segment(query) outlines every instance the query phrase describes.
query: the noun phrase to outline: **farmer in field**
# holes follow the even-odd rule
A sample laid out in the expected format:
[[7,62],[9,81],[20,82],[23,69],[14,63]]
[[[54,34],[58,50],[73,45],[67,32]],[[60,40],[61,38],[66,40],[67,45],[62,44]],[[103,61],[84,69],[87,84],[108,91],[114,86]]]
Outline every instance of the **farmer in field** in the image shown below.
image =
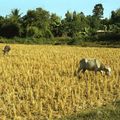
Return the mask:
[[86,70],[90,71],[94,71],[96,75],[98,71],[102,73],[101,74],[105,73],[106,75],[110,76],[111,72],[111,68],[106,66],[98,60],[96,59],[86,59],[84,58],[80,60],[79,65],[77,72],[75,72],[75,76],[76,74],[79,78],[80,77],[79,74],[81,70],[83,74],[84,73],[85,73]]
[[6,45],[3,50],[3,54],[6,55],[4,54],[8,54],[8,53],[11,49],[12,48],[8,45]]

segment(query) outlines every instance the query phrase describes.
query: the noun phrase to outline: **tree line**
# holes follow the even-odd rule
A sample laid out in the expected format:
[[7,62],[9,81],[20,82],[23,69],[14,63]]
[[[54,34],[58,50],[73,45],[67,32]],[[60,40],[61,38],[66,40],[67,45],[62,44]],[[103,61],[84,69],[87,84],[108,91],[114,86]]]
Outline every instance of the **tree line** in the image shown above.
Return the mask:
[[[106,34],[113,35],[119,35],[120,32],[120,8],[114,11],[111,11],[111,15],[110,18],[103,18],[104,14],[104,8],[102,4],[96,4],[93,9],[92,11],[92,15],[86,15],[82,12],[78,12],[74,11],[72,12],[68,11],[65,13],[65,17],[62,19],[61,17],[54,13],[50,13],[50,12],[41,8],[37,8],[34,10],[28,10],[26,14],[23,17],[19,9],[13,9],[10,14],[5,16],[6,17],[0,16],[0,36],[6,38],[12,38],[16,37],[23,38],[49,38],[47,39],[59,37],[70,38],[83,38],[81,39],[87,38],[91,38],[93,35],[97,40],[99,37],[100,36],[95,34],[99,32],[101,33],[102,32]],[[118,37],[119,38],[120,36],[118,36]]]

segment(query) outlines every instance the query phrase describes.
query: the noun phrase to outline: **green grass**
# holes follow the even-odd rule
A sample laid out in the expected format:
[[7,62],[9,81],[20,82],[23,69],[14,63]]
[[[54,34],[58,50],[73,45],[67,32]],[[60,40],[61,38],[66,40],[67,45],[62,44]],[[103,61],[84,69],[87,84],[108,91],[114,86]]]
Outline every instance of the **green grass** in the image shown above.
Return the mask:
[[11,44],[9,43],[20,44],[40,44],[38,45],[44,44],[61,45],[75,45],[85,47],[105,47],[116,48],[120,48],[120,40],[105,41],[104,39],[104,41],[100,40],[96,41],[98,40],[88,40],[90,39],[86,40],[88,39],[85,40],[81,38],[82,39],[76,38],[72,39],[74,38],[64,37],[60,37],[48,39],[44,38],[21,38],[17,37],[10,39],[0,37],[0,43],[7,43]]
[[73,115],[67,116],[63,118],[59,119],[60,120],[120,120],[120,101],[116,101],[118,102],[115,102],[111,104],[98,108],[94,109],[96,108],[89,110],[91,109],[87,110],[86,110],[83,112],[78,113]]

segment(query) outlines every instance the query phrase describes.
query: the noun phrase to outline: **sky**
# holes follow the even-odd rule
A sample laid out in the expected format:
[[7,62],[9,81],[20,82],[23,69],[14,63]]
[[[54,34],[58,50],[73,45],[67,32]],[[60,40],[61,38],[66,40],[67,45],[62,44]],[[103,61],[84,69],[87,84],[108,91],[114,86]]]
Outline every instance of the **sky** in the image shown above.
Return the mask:
[[20,14],[21,12],[24,16],[26,14],[28,10],[32,10],[37,8],[40,7],[50,12],[51,13],[55,13],[59,16],[63,18],[64,18],[65,13],[68,11],[72,12],[74,11],[78,12],[82,12],[86,15],[92,15],[92,11],[95,5],[101,3],[103,5],[104,9],[104,17],[108,17],[109,18],[111,14],[111,11],[120,8],[120,0],[0,0],[0,16],[5,16],[10,14],[11,10],[16,9],[16,8],[20,10]]

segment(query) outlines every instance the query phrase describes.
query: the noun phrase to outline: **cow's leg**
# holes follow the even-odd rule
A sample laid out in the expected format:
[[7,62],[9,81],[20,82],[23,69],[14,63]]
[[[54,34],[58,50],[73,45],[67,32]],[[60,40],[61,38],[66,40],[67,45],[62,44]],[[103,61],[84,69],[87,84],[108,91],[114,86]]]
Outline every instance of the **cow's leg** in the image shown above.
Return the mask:
[[77,71],[78,75],[81,70],[82,70],[80,66]]
[[98,71],[96,67],[95,71],[95,75],[97,75],[97,71]]
[[76,72],[77,77],[80,78],[80,75],[79,74],[82,69],[80,66]]
[[84,74],[86,70],[87,69],[83,69],[82,72]]
[[[86,70],[87,69],[79,69],[78,71],[80,72],[82,70],[83,75],[84,74]],[[81,77],[79,73],[78,76],[79,80]]]
[[4,56],[6,53],[4,50],[3,52]]
[[104,73],[101,69],[100,73],[103,75]]
[[76,69],[74,73],[74,76],[78,75],[81,69],[80,68],[80,67]]

